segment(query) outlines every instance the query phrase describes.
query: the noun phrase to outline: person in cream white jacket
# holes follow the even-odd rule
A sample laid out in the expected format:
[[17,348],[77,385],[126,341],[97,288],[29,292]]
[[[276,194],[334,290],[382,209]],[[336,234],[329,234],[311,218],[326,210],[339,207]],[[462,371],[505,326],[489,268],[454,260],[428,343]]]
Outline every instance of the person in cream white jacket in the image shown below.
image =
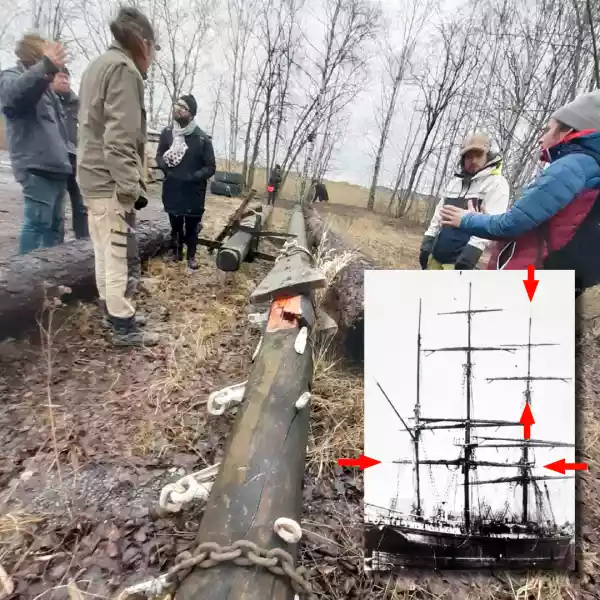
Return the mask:
[[445,204],[464,209],[472,209],[488,215],[501,214],[507,210],[510,197],[509,184],[501,173],[502,157],[491,150],[491,140],[487,134],[478,132],[466,138],[461,146],[460,159],[460,168],[451,181],[436,209],[428,228],[424,235],[420,251],[419,261],[422,269],[450,269],[463,270],[474,269],[490,241],[485,239],[470,235],[466,232],[457,228],[442,225],[441,212]]

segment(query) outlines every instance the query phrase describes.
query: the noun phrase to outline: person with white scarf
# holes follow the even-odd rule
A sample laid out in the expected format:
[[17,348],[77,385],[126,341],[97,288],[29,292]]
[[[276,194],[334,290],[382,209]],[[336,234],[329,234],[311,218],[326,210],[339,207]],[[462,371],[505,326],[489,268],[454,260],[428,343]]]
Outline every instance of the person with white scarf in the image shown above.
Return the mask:
[[214,152],[211,137],[196,124],[197,103],[193,95],[189,94],[179,97],[173,108],[173,124],[165,128],[161,133],[156,156],[157,165],[165,175],[162,192],[163,205],[169,216],[171,227],[171,258],[177,261],[184,260],[184,247],[186,247],[188,266],[192,269],[197,269],[196,256],[197,241],[205,206],[205,198],[208,179],[214,175],[216,168]]

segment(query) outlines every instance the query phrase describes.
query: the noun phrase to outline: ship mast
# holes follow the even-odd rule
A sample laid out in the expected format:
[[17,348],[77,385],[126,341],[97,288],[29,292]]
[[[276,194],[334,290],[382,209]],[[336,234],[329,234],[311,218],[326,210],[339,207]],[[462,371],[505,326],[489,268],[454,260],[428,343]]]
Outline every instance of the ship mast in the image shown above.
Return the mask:
[[420,423],[420,374],[421,352],[421,325],[422,303],[422,299],[420,299],[419,304],[418,325],[417,346],[416,401],[414,411],[416,429],[414,439],[415,474],[416,490],[416,512],[417,516],[422,516],[420,485],[420,463],[419,446],[421,431],[419,427]]
[[472,317],[476,314],[495,312],[502,312],[503,309],[472,309],[472,283],[469,282],[468,310],[439,313],[441,315],[467,315],[467,345],[462,347],[452,347],[432,349],[428,352],[451,351],[462,351],[466,353],[465,377],[466,381],[466,417],[462,423],[464,430],[464,457],[462,461],[464,481],[464,524],[467,532],[471,527],[471,504],[470,497],[471,491],[470,470],[477,465],[483,465],[482,461],[475,464],[473,460],[473,445],[471,439],[472,429],[478,425],[472,419],[472,383],[473,351],[514,351],[508,347],[472,347]]
[[[531,406],[532,394],[532,381],[559,381],[568,382],[568,378],[552,376],[532,376],[531,371],[532,347],[551,346],[556,346],[556,344],[550,343],[532,343],[532,318],[530,315],[528,327],[528,340],[527,344],[515,345],[510,347],[517,348],[527,348],[527,375],[523,377],[506,377],[488,378],[487,382],[498,381],[525,381],[526,385],[523,393],[526,405]],[[518,481],[522,486],[522,522],[526,524],[529,520],[529,488],[530,484],[536,485],[536,478],[532,478],[532,469],[533,465],[530,464],[530,457],[529,450],[537,445],[521,441],[522,455],[522,463],[521,472]]]

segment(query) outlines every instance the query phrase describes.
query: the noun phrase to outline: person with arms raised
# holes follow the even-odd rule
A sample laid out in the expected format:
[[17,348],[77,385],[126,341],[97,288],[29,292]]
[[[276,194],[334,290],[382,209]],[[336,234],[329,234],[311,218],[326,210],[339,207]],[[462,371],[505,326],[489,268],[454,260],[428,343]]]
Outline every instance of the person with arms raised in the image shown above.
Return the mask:
[[24,218],[19,241],[19,254],[25,254],[39,248],[45,248],[59,245],[64,239],[64,200],[68,177],[73,173],[67,146],[68,138],[64,115],[60,101],[51,88],[52,81],[66,62],[65,50],[59,43],[48,42],[37,34],[27,34],[18,42],[15,52],[18,59],[17,66],[0,72],[0,103],[6,119],[6,138],[14,177],[22,186],[24,198]]

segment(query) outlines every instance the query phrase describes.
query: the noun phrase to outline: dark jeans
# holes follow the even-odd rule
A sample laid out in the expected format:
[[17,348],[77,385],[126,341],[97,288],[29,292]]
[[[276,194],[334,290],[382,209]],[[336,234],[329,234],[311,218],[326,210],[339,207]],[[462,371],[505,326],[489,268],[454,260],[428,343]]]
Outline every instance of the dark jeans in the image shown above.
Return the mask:
[[24,198],[24,219],[19,242],[19,254],[25,254],[40,248],[52,247],[60,244],[64,238],[64,201],[66,189],[66,179],[57,179],[29,172],[22,183]]
[[270,205],[274,205],[277,194],[277,189],[273,190],[275,191],[269,192],[268,193],[268,200],[267,204]]
[[83,201],[79,187],[76,180],[76,155],[70,154],[70,158],[73,169],[73,174],[67,179],[67,190],[70,197],[72,212],[72,226],[76,239],[84,239],[89,238],[89,231],[87,211]]
[[184,244],[187,246],[187,259],[195,258],[197,246],[197,240],[202,217],[175,215],[169,213],[169,218],[171,226],[171,230],[172,241],[175,246],[182,249]]

